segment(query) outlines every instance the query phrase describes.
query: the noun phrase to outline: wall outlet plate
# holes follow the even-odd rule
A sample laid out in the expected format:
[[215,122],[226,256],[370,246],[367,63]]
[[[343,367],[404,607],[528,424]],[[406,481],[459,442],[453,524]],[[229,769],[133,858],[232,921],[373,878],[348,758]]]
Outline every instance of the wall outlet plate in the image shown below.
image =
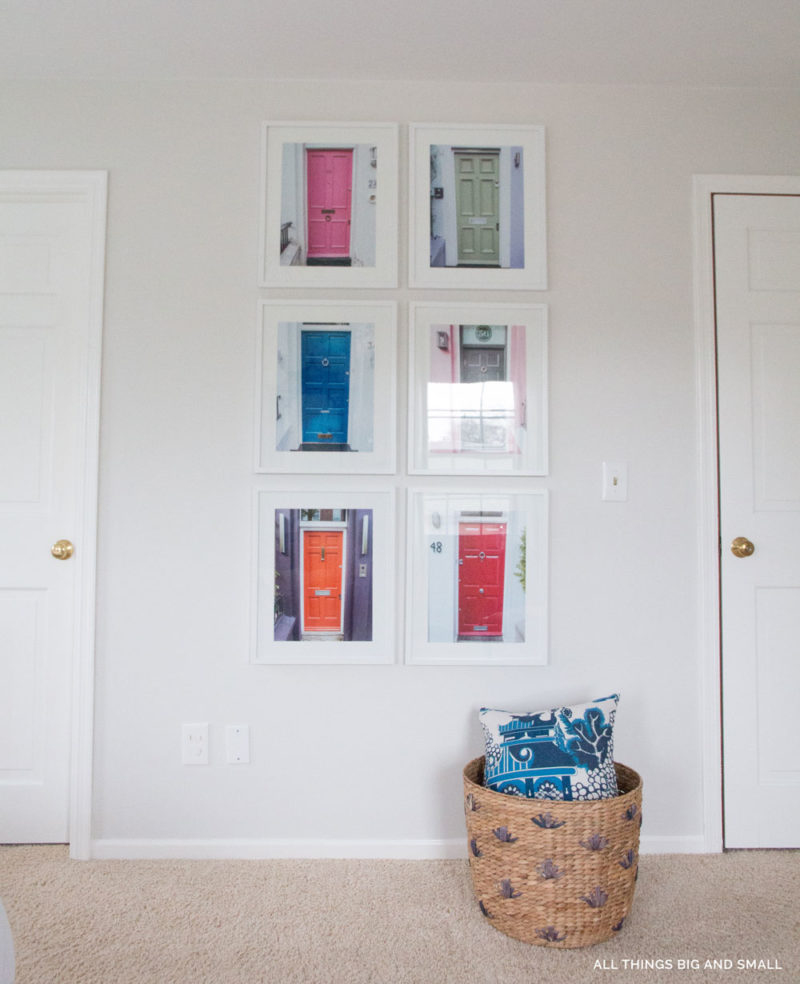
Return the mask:
[[249,724],[226,725],[226,747],[228,764],[246,764],[250,762],[250,745]]
[[186,765],[207,765],[209,761],[209,724],[205,723],[183,723],[182,728],[182,741],[181,745],[182,763]]

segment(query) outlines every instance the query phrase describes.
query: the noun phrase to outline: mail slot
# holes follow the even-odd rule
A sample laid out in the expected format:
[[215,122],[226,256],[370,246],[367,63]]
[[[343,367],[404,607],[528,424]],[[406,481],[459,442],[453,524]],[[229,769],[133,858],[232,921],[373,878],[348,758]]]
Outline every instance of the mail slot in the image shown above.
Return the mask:
[[317,436],[318,440],[326,440],[324,439],[330,440],[333,436],[333,432],[323,433],[318,432]]
[[488,625],[473,625],[473,631],[478,632],[488,632]]
[[335,213],[336,209],[321,209],[321,214],[326,215],[336,214]]
[[327,597],[331,595],[331,589],[315,589],[315,597]]

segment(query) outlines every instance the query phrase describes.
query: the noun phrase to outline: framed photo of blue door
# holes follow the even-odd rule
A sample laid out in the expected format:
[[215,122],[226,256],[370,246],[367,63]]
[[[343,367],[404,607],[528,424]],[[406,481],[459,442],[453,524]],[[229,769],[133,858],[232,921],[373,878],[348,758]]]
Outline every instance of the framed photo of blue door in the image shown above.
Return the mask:
[[353,473],[368,474],[393,473],[396,469],[395,426],[396,306],[391,302],[262,301],[259,310],[258,335],[255,470],[262,473]]
[[301,385],[302,449],[349,451],[348,436],[351,331],[332,329],[327,326],[306,326],[301,329]]

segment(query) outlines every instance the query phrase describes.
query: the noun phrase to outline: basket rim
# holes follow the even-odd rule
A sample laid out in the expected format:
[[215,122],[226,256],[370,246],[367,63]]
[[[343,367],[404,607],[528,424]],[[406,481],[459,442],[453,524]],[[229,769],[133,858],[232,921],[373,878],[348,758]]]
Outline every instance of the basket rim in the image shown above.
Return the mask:
[[[550,805],[570,808],[616,802],[640,793],[643,785],[640,774],[636,770],[616,760],[614,764],[618,780],[622,772],[630,787],[616,796],[602,799],[580,800],[539,800]],[[500,792],[475,781],[467,772],[477,770],[482,774],[485,767],[485,755],[481,755],[469,761],[464,767],[462,774],[465,785],[469,786],[492,798],[497,796],[504,804],[519,803],[525,803],[530,804],[531,800],[522,797],[510,796],[506,793]]]

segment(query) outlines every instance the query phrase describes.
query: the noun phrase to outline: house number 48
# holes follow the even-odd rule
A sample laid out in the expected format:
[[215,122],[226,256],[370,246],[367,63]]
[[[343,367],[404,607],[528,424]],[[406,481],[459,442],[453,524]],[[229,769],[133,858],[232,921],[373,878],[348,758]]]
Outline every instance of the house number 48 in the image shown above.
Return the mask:
[[434,541],[430,543],[430,548],[434,553],[441,554],[443,551],[443,543],[440,541]]

